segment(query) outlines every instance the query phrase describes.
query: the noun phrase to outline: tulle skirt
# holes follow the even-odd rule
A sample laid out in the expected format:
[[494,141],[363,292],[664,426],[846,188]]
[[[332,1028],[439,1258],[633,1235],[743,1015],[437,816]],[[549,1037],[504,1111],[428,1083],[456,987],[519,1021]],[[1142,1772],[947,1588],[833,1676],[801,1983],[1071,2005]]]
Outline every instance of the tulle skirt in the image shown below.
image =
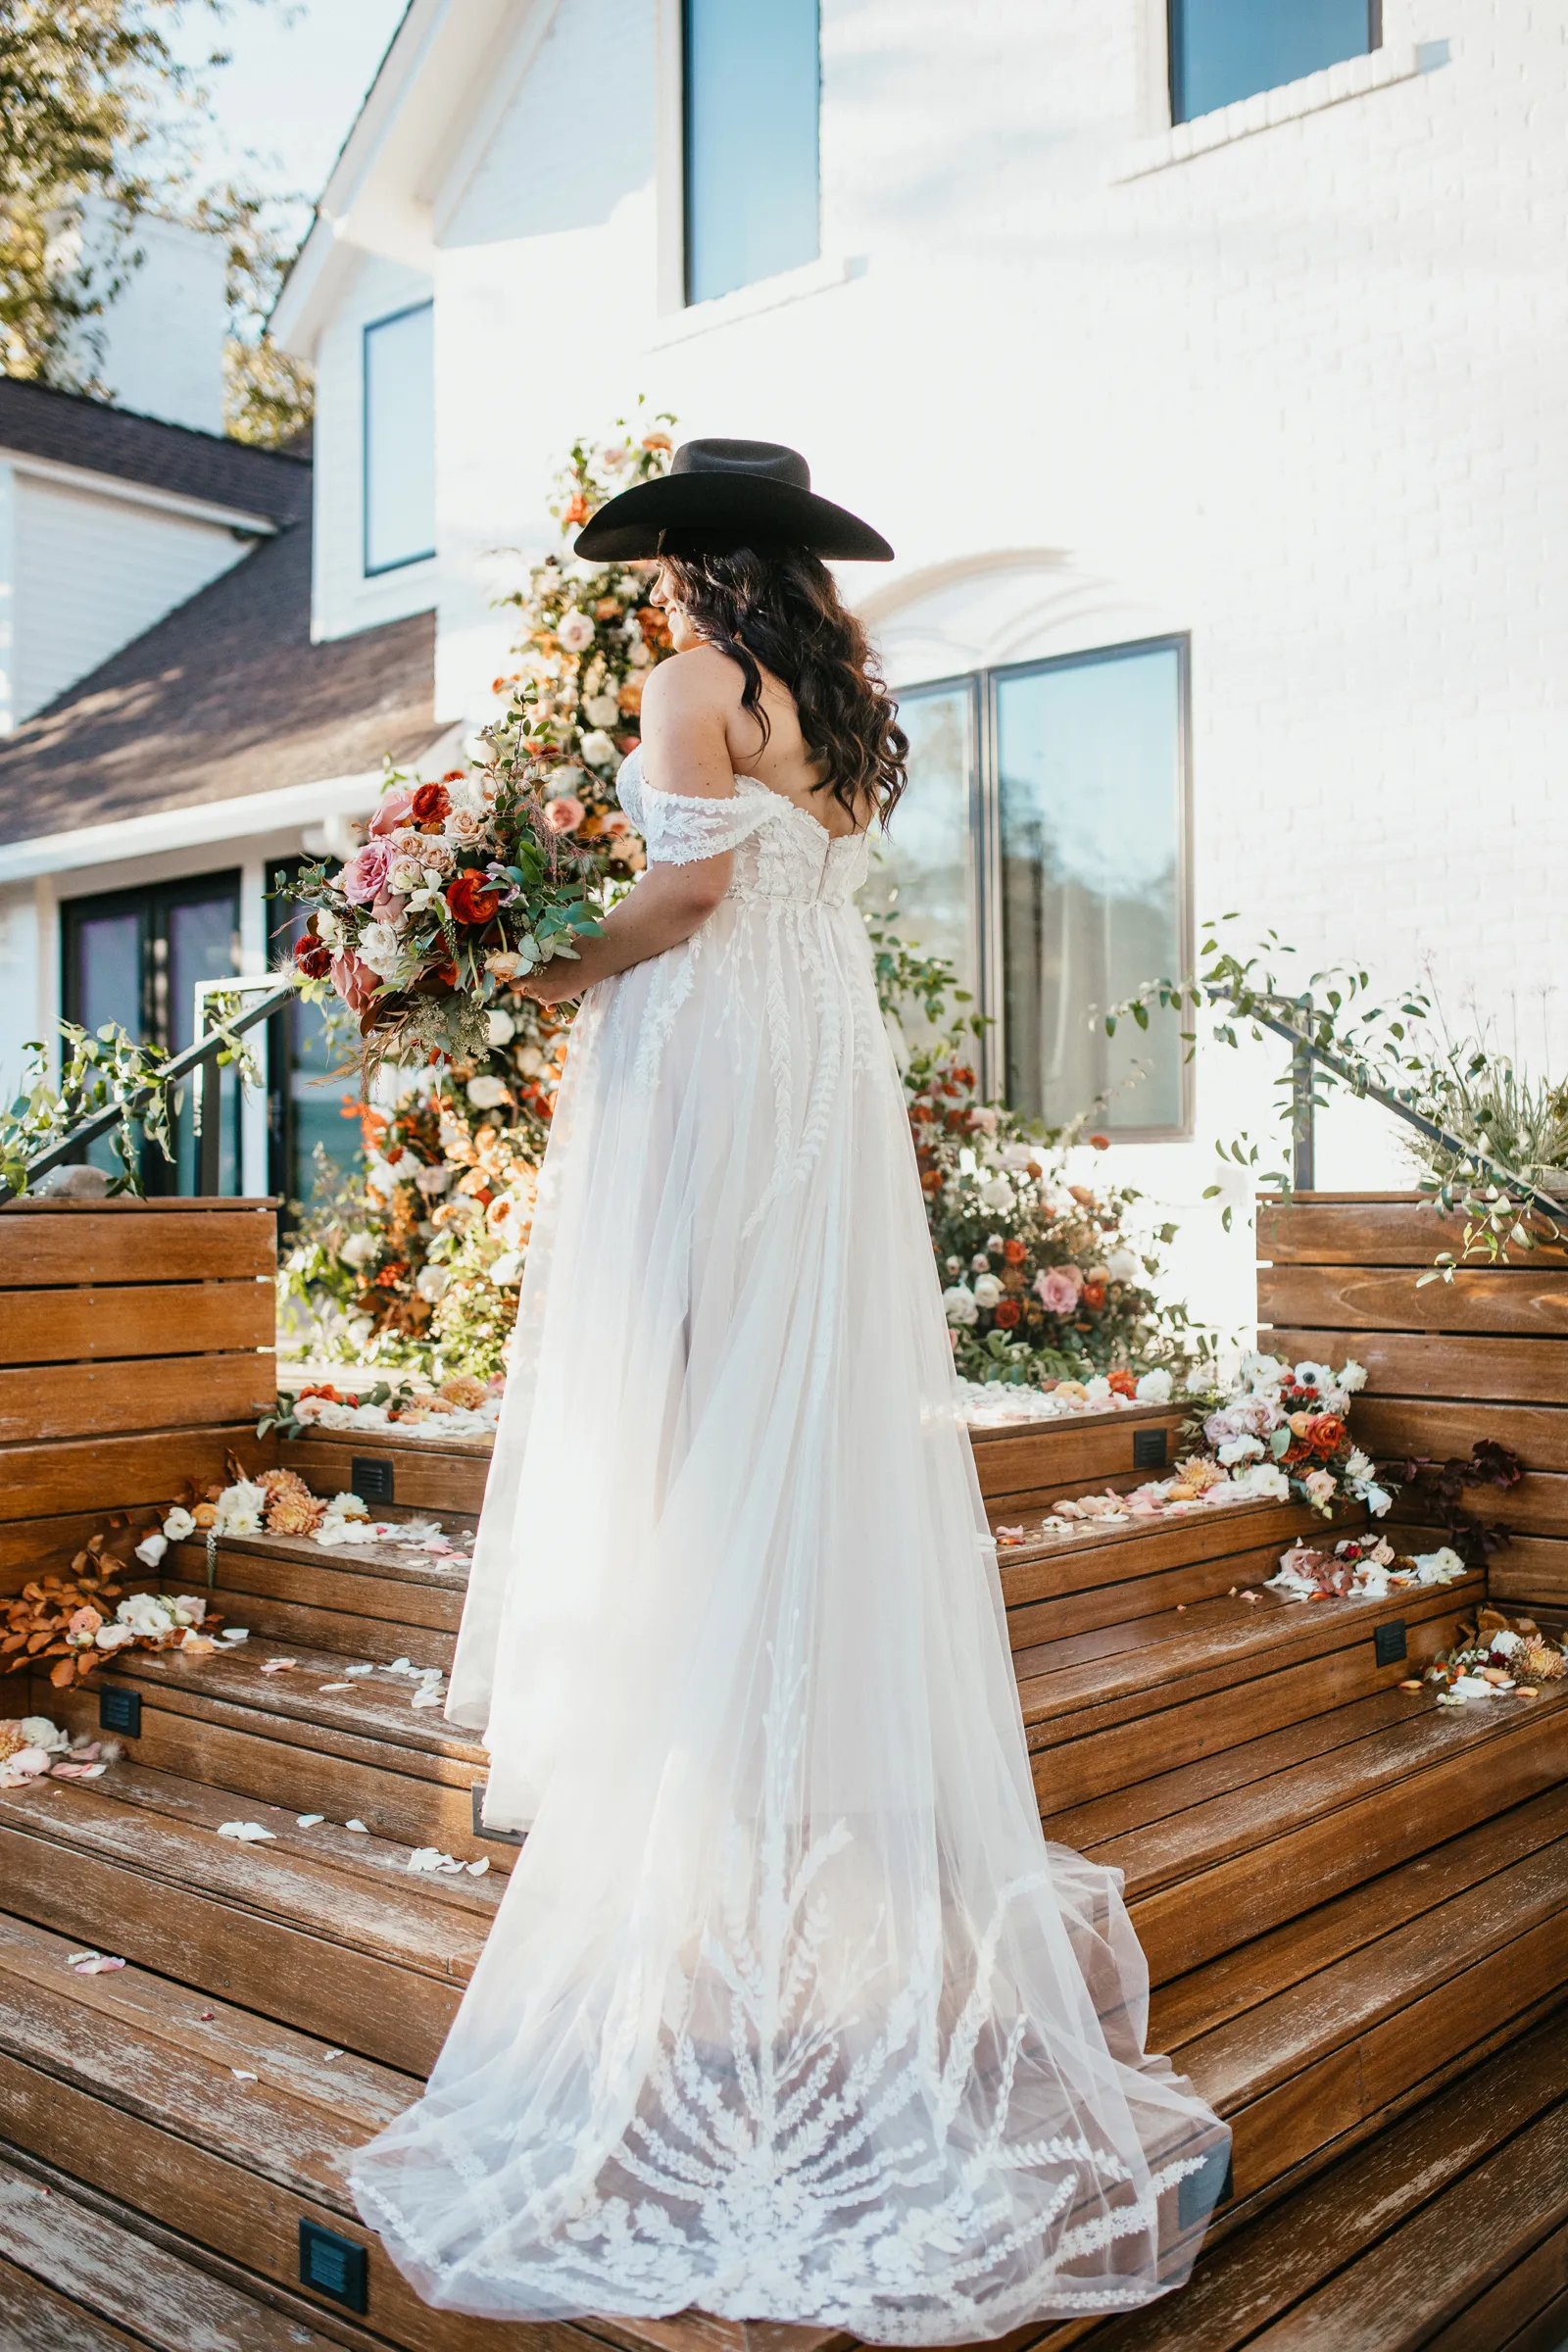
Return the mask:
[[481,1960],[424,2096],[355,2159],[359,2208],[430,2304],[509,2320],[707,2312],[841,2327],[893,2345],[973,2340],[1036,2318],[1128,2307],[1181,2282],[1224,2170],[1225,2130],[1164,2061],[1144,2055],[1148,1975],[1113,1874],[1043,1840],[1008,1655],[996,1561],[962,1425],[903,1096],[854,906],[728,899],[692,942],[590,991],[578,1020],[544,1174],[449,1713],[484,1733],[491,1756],[487,1822],[529,1829]]

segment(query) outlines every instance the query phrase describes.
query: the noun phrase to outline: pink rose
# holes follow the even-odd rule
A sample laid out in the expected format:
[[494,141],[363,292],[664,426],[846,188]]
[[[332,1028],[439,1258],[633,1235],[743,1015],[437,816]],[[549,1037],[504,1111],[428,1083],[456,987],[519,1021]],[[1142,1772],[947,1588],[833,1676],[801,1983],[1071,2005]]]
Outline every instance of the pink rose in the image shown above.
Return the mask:
[[1067,1314],[1075,1310],[1082,1288],[1082,1277],[1076,1267],[1053,1267],[1042,1271],[1036,1278],[1034,1290],[1049,1313]]
[[574,832],[584,820],[585,810],[583,804],[573,795],[565,794],[550,802],[546,807],[545,815],[550,826],[559,832]]
[[409,820],[416,788],[394,787],[385,793],[369,822],[368,830],[372,837],[384,836]]
[[362,1013],[368,1010],[380,984],[378,976],[369,965],[350,952],[334,957],[331,968],[332,981],[336,991],[353,1011]]
[[337,883],[351,904],[369,905],[386,889],[391,859],[391,850],[384,840],[371,840],[362,847],[340,873]]

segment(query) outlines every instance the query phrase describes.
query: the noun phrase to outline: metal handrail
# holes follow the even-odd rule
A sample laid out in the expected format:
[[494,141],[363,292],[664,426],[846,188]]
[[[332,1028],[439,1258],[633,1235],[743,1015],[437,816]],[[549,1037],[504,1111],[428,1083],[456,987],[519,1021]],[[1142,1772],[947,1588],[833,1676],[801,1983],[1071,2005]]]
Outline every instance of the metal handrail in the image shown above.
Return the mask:
[[[82,1121],[56,1144],[26,1163],[26,1187],[122,1123],[133,1118],[166,1089],[198,1068],[203,1072],[196,1106],[199,1137],[198,1196],[216,1195],[219,1187],[220,1134],[220,1111],[221,1074],[219,1059],[229,1039],[282,1010],[297,996],[292,982],[273,987],[262,1000],[175,1056],[159,1076],[128,1097]],[[0,1180],[0,1201],[13,1197],[11,1188]],[[248,983],[238,979],[223,984],[225,989],[243,990]]]
[[[1292,1044],[1293,1190],[1314,1190],[1315,1152],[1312,1064],[1315,1059],[1331,1070],[1359,1097],[1375,1101],[1445,1151],[1484,1171],[1507,1195],[1532,1206],[1556,1226],[1568,1212],[1568,1203],[1541,1189],[1476,1145],[1459,1138],[1420,1112],[1395,1091],[1381,1086],[1336,1054],[1315,1042],[1283,1018],[1253,1008],[1246,1015]],[[1212,991],[1212,995],[1230,995],[1230,991]]]

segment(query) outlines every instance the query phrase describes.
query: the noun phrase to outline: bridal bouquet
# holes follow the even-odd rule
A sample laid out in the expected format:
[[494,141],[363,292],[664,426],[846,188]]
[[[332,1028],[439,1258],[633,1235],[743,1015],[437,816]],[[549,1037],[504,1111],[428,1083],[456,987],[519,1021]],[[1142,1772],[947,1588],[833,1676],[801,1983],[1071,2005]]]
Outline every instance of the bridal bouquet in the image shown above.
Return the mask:
[[491,998],[556,956],[574,956],[578,937],[598,933],[593,865],[561,823],[562,801],[547,797],[543,773],[515,725],[503,721],[483,735],[489,757],[474,769],[453,768],[438,780],[416,782],[391,774],[362,848],[335,873],[318,864],[307,867],[288,891],[313,910],[295,950],[295,967],[303,982],[329,983],[359,1020],[368,1058],[394,1061],[488,1054]]
[[1285,1359],[1253,1353],[1243,1356],[1236,1385],[1228,1392],[1215,1392],[1200,1399],[1197,1427],[1215,1464],[1233,1477],[1249,1473],[1255,1480],[1272,1475],[1271,1490],[1282,1499],[1293,1494],[1326,1517],[1345,1500],[1363,1503],[1375,1517],[1387,1513],[1392,1499],[1369,1456],[1352,1443],[1348,1426],[1352,1397],[1366,1384],[1364,1368],[1348,1361],[1337,1374],[1328,1365],[1304,1361],[1293,1366]]

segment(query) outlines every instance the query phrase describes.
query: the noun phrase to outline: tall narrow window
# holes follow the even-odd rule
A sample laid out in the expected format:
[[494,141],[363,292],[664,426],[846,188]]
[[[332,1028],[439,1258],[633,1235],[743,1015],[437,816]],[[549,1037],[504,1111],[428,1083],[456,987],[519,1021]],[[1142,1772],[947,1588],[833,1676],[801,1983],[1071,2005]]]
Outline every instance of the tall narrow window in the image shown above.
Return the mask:
[[[230,872],[67,902],[63,909],[63,1001],[67,1016],[90,1031],[109,1021],[172,1055],[188,1048],[195,1039],[196,982],[228,978],[239,970],[239,878]],[[174,1162],[172,1167],[154,1146],[143,1153],[142,1176],[149,1195],[193,1194],[198,1176],[190,1082],[173,1124]],[[237,1191],[240,1167],[239,1094],[232,1068],[221,1072],[220,1192]],[[106,1142],[98,1144],[86,1154],[96,1165],[119,1167]]]
[[368,325],[364,333],[364,570],[368,577],[431,557],[435,551],[433,304],[426,302]]
[[818,254],[818,0],[684,0],[684,31],[686,295],[689,303],[700,302],[806,263]]
[[1174,1019],[1156,1020],[1147,1034],[1126,1021],[1107,1039],[1103,1013],[1147,979],[1180,972],[1184,943],[1181,899],[1185,735],[1182,651],[1166,642],[997,672],[994,692],[1006,1096],[1013,1107],[1054,1125],[1092,1108],[1109,1132],[1171,1131],[1182,1123],[1182,1048]]
[[979,966],[973,860],[969,852],[977,815],[975,795],[977,719],[975,680],[966,678],[906,691],[899,699],[900,721],[909,739],[908,787],[891,821],[867,894],[870,903],[897,912],[902,935],[925,953],[950,960],[963,989],[976,993]]
[[1173,122],[1184,122],[1377,48],[1381,41],[1381,0],[1169,0],[1170,89]]

